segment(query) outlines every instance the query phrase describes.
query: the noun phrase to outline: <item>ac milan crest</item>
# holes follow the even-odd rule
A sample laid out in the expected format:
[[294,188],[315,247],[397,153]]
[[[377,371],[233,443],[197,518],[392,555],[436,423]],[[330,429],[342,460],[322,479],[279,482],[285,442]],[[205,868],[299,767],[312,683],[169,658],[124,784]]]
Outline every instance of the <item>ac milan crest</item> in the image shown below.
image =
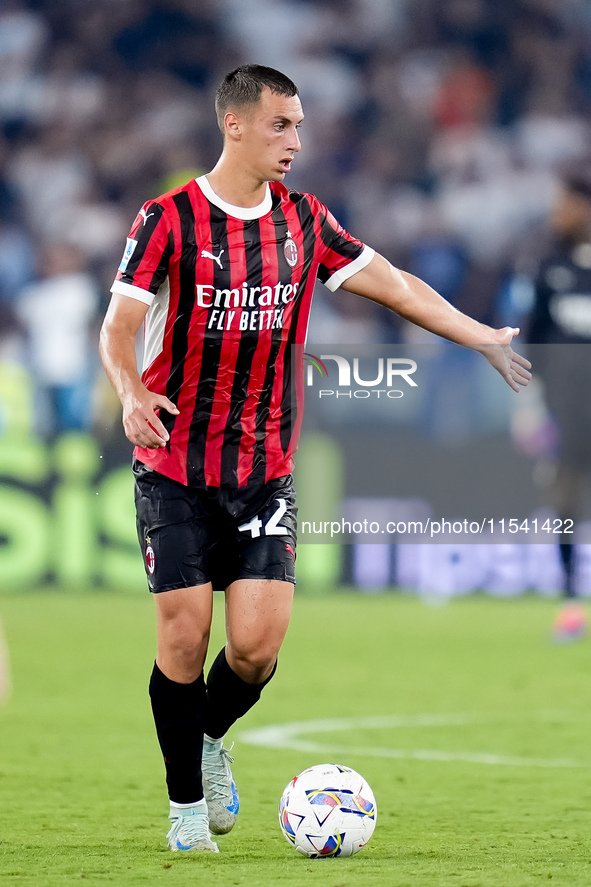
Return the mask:
[[299,256],[297,246],[294,240],[289,235],[285,242],[284,247],[284,252],[285,258],[289,266],[293,268],[297,264]]
[[146,546],[145,555],[146,564],[149,574],[153,575],[155,567],[155,556],[154,551],[151,545]]

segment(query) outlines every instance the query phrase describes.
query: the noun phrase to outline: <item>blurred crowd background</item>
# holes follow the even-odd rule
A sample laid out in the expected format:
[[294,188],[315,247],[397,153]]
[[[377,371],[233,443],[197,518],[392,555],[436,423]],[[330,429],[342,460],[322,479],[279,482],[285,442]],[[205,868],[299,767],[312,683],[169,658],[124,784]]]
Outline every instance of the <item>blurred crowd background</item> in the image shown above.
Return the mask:
[[[38,384],[37,430],[47,433],[93,426],[106,398],[96,356],[96,336],[131,221],[144,201],[212,167],[222,146],[213,111],[213,91],[225,72],[252,60],[280,68],[298,83],[306,116],[302,132],[303,149],[287,182],[294,188],[315,192],[350,231],[398,264],[425,279],[454,304],[483,321],[496,324],[528,311],[527,295],[506,301],[522,242],[544,225],[562,165],[588,155],[591,106],[591,4],[582,0],[204,0],[3,0],[0,10],[0,361],[20,362],[31,370]],[[363,300],[319,288],[312,333],[315,342],[395,342],[410,335],[395,318]]]

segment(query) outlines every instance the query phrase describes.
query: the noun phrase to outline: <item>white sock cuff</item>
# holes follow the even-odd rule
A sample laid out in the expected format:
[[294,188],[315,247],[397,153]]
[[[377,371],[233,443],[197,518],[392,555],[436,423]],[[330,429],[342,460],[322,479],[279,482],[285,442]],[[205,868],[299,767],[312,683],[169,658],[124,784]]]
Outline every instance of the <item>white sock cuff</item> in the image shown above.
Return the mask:
[[181,804],[171,801],[170,802],[170,807],[176,809],[182,810],[183,809],[187,809],[195,807],[207,807],[206,802],[204,798],[200,800],[192,803]]
[[208,742],[213,744],[218,743],[222,743],[224,737],[218,738],[213,738],[206,734],[204,734],[204,740]]

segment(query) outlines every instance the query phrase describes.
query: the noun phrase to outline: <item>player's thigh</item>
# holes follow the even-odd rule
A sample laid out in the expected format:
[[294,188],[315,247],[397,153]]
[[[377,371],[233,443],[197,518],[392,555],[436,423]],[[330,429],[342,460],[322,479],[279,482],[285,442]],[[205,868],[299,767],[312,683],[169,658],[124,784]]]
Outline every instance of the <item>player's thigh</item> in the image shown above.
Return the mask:
[[211,625],[213,604],[213,595],[211,582],[200,585],[172,590],[152,595],[155,601],[158,633],[176,631],[192,636],[208,634]]
[[294,591],[294,583],[273,579],[239,579],[230,584],[226,590],[226,631],[230,656],[264,662],[275,659],[286,634],[291,614]]
[[170,679],[182,683],[193,682],[201,674],[207,653],[212,616],[212,601],[213,595],[211,583],[154,594],[157,619],[157,664],[161,671]]

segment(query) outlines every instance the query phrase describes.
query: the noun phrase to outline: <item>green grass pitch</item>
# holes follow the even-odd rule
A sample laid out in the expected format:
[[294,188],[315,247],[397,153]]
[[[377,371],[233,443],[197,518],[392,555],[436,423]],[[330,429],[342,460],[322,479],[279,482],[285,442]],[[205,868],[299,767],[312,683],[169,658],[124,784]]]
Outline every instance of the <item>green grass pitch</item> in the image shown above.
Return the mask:
[[[348,594],[298,599],[276,678],[265,691],[261,702],[233,731],[236,776],[243,808],[233,833],[219,839],[219,856],[171,854],[166,848],[167,802],[147,694],[154,644],[153,606],[148,595],[37,593],[0,598],[0,616],[11,653],[13,693],[0,710],[0,885],[156,885],[216,887],[294,885],[418,887],[522,887],[549,882],[567,887],[591,884],[591,784],[590,641],[554,646],[548,638],[558,603],[529,598],[510,602],[471,597],[436,608],[397,594],[370,597]],[[309,765],[334,759],[360,770],[374,789],[379,807],[377,827],[370,845],[352,859],[310,861],[298,856],[282,837],[277,824],[277,801],[290,778]],[[274,733],[276,743],[301,747],[257,747],[240,738],[246,730],[322,719],[329,721],[309,732],[297,726]],[[216,595],[216,624],[211,648],[214,655],[222,644],[222,597]]]

